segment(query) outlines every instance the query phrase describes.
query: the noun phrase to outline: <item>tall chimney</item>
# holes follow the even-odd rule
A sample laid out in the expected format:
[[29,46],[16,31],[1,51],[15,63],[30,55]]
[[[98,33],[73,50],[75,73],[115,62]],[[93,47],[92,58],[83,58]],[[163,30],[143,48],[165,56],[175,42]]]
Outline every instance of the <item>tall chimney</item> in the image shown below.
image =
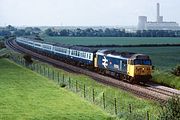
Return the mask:
[[160,16],[160,6],[158,2],[157,5],[157,22],[161,21],[159,20]]

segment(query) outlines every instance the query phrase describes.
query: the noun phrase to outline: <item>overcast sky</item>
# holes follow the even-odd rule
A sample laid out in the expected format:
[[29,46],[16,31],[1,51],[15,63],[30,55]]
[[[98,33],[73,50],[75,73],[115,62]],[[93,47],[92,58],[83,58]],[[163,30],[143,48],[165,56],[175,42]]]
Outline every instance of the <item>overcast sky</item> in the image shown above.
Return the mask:
[[59,25],[68,26],[112,26],[116,25],[123,26],[137,25],[138,17],[139,15],[143,15],[148,16],[148,20],[155,21],[156,17],[156,3],[159,2],[161,6],[161,13],[164,17],[164,20],[169,21],[175,21],[180,23],[180,0],[0,0],[0,26],[2,26],[10,24],[16,26],[20,26],[24,25],[29,26],[61,26]]

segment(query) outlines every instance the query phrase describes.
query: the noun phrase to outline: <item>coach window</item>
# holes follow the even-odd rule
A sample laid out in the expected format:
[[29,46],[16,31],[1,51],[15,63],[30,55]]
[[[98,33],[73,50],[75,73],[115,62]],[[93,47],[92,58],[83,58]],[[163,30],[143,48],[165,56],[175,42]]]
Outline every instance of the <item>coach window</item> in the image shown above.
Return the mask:
[[84,51],[83,54],[83,58],[85,58],[86,53]]
[[91,54],[89,54],[89,59],[91,59]]
[[77,56],[81,55],[80,54],[80,51],[78,51]]

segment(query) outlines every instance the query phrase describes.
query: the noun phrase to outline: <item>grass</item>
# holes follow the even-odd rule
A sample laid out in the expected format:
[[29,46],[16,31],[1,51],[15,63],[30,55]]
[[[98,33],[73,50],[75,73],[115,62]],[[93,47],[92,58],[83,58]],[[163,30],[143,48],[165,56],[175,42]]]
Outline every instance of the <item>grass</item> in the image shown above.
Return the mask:
[[163,84],[167,86],[169,86],[173,88],[175,88],[179,90],[180,90],[180,77],[174,75],[169,72],[170,73],[166,72],[157,70],[155,70],[153,74],[153,80],[158,83]]
[[0,99],[0,119],[5,120],[103,120],[112,118],[104,112],[97,107],[83,100],[76,95],[58,86],[53,82],[42,76],[36,73],[22,67],[18,66],[6,59],[0,59]]
[[[92,102],[93,98],[92,95],[92,91],[94,88],[94,94],[95,102],[92,103],[96,104],[104,109],[103,104],[103,92],[105,96],[105,110],[109,113],[114,114],[114,98],[116,98],[117,102],[117,115],[120,120],[127,120],[125,119],[132,120],[144,120],[146,117],[146,113],[148,110],[150,114],[150,118],[155,119],[157,119],[159,107],[159,104],[137,97],[129,93],[116,88],[101,84],[96,82],[91,78],[82,74],[70,73],[60,69],[57,69],[50,65],[38,61],[34,61],[32,67],[37,69],[34,69],[39,72],[43,75],[52,79],[56,83],[58,83],[58,74],[56,73],[59,73],[60,82],[59,86],[64,85],[65,83],[65,88],[72,91],[76,93],[82,97],[84,97],[84,84],[86,87],[85,92],[86,96],[85,99]],[[129,105],[133,106],[132,107],[132,112],[130,115],[129,110]],[[17,54],[12,53],[12,56],[19,56],[21,55]],[[76,90],[76,81],[77,83],[77,93]],[[42,70],[38,69],[37,68],[42,68],[40,69]],[[48,73],[48,69],[49,71],[49,76]],[[64,76],[64,81],[63,78],[63,74]],[[54,76],[53,78],[53,74],[54,72]],[[42,67],[37,67],[40,66]]]
[[[57,82],[58,82],[58,78],[57,72],[59,72],[61,81],[62,81],[63,75],[65,76],[64,83],[66,84],[66,88],[69,89],[69,77],[71,79],[70,84],[71,88],[70,89],[73,91],[75,91],[76,83],[77,80],[78,91],[79,90],[78,94],[83,97],[84,93],[83,90],[84,84],[86,87],[86,99],[90,101],[92,101],[92,91],[94,88],[95,94],[95,103],[103,108],[103,100],[102,102],[103,92],[105,96],[105,110],[113,114],[114,114],[114,98],[118,99],[117,100],[117,103],[118,115],[120,119],[131,119],[129,118],[133,116],[131,115],[129,115],[129,104],[131,104],[133,110],[132,110],[134,114],[142,119],[145,119],[146,115],[146,112],[149,111],[150,113],[151,118],[156,119],[157,115],[158,115],[159,105],[153,102],[145,100],[141,98],[139,98],[129,93],[116,88],[104,85],[101,84],[96,82],[91,78],[87,76],[80,74],[71,73],[60,70],[46,64],[40,62],[36,62],[36,64],[41,64],[42,66],[46,66],[46,71],[47,73],[47,68],[49,68],[51,77],[52,79],[52,71],[55,71],[54,81]],[[133,120],[138,118],[134,116]],[[40,68],[42,68],[41,72],[43,69],[43,67]]]

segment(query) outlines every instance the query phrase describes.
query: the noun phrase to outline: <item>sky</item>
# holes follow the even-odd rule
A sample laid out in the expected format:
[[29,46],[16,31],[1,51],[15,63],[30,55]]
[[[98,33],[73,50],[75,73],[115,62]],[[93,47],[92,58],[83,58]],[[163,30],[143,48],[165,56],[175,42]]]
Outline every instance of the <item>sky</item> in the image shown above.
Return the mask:
[[180,25],[180,0],[0,0],[0,26],[4,26],[10,24],[14,26],[132,26],[136,26],[138,22],[138,16],[148,16],[148,21],[156,21],[156,3],[159,2],[161,7],[161,15],[163,15],[165,21],[177,21]]

